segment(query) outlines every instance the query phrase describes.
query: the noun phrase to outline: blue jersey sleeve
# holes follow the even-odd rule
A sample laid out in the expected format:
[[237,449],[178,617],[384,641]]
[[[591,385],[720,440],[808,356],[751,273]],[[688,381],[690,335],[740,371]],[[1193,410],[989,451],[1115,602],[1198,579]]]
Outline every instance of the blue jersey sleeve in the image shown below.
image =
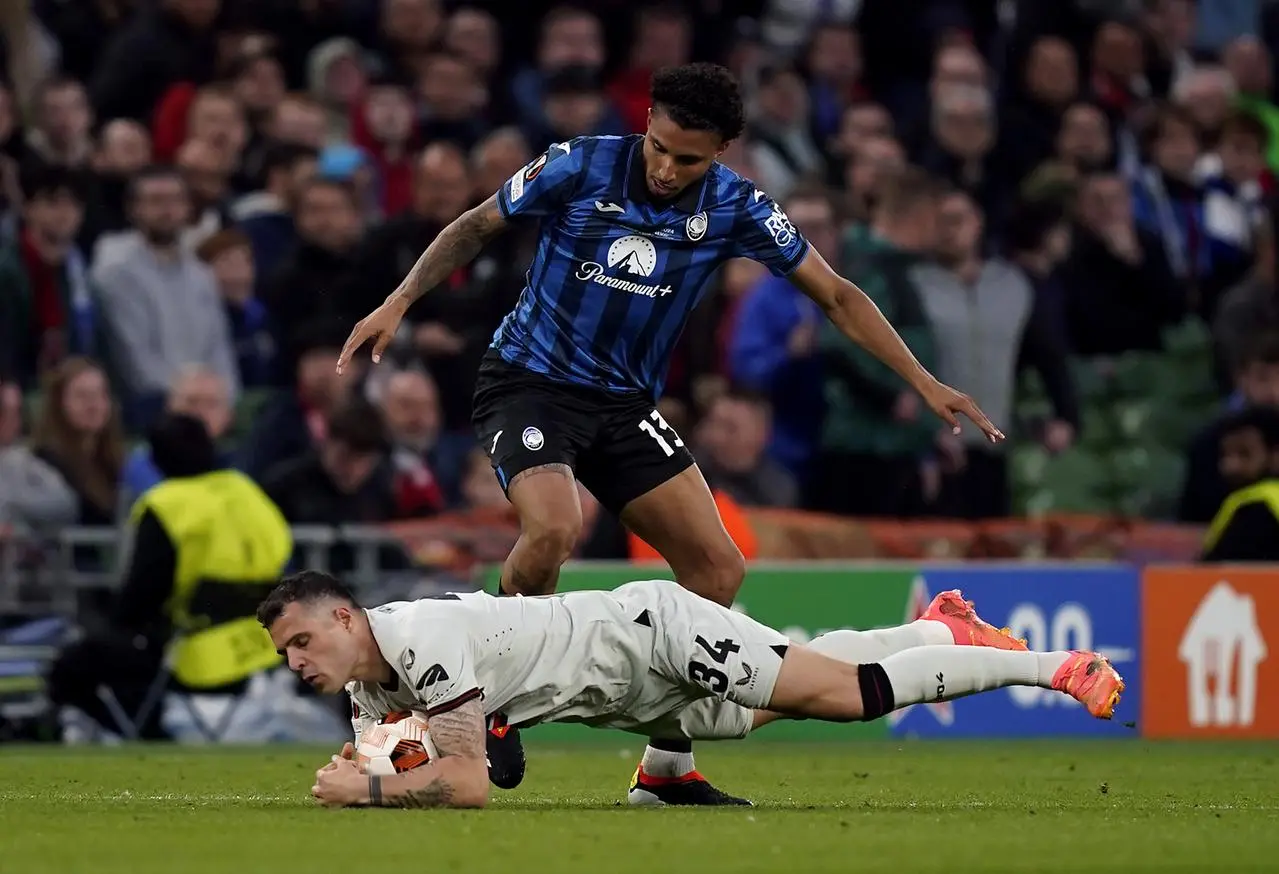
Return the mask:
[[520,217],[542,217],[556,212],[570,200],[585,169],[583,140],[577,139],[554,144],[532,162],[515,173],[498,191],[498,205],[504,219]]
[[779,205],[769,196],[757,188],[748,189],[745,204],[737,222],[736,255],[758,261],[779,277],[786,277],[800,265],[808,251],[809,244],[790,221]]

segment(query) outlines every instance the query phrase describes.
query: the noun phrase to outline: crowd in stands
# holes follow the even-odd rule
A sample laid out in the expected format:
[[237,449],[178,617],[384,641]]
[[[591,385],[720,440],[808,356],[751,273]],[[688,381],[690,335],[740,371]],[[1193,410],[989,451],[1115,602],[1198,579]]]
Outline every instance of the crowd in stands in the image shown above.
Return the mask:
[[[1274,76],[1279,3],[1198,0],[713,0],[514,4],[407,0],[18,0],[0,14],[7,77],[0,86],[0,521],[35,527],[116,524],[161,476],[140,439],[164,411],[198,417],[218,442],[222,463],[251,475],[293,523],[383,522],[505,502],[468,424],[477,363],[522,288],[535,228],[516,227],[415,305],[387,361],[335,373],[334,360],[352,325],[388,295],[439,231],[557,139],[644,131],[652,70],[697,59],[725,62],[743,82],[750,123],[722,160],[776,197],[819,253],[871,295],[929,368],[975,397],[1016,443],[1068,454],[1090,428],[1078,363],[1163,351],[1168,330],[1191,318],[1212,327],[1216,353],[1202,366],[1223,408],[1279,404],[1279,322],[1271,198],[1279,169],[1279,119]],[[998,517],[1013,510],[1009,455],[970,430],[952,436],[893,374],[844,339],[796,289],[748,261],[727,264],[681,342],[661,408],[691,442],[711,485],[743,505],[805,508],[852,515]],[[1190,453],[1183,517],[1206,522],[1225,495],[1209,407]],[[1017,413],[1024,372],[1036,373],[1049,404],[1033,422]]]

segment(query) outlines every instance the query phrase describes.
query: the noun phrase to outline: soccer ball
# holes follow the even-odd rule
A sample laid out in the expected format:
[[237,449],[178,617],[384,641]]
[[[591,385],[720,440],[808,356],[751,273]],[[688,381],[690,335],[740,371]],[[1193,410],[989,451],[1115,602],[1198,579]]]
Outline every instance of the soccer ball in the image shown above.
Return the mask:
[[437,757],[437,751],[430,738],[427,719],[424,714],[412,711],[392,712],[374,726],[362,732],[356,751],[356,761],[367,774],[374,776],[389,776],[419,767]]

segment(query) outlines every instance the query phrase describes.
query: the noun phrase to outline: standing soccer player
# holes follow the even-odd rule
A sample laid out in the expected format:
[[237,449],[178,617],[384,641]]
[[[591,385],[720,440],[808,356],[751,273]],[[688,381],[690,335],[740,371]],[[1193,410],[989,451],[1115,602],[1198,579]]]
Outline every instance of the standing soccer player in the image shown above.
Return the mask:
[[[505,564],[500,585],[504,595],[554,593],[561,565],[576,545],[582,522],[575,478],[666,560],[680,585],[719,604],[730,605],[744,578],[745,561],[721,522],[714,500],[686,445],[655,409],[673,348],[718,267],[735,256],[757,260],[810,296],[845,334],[890,366],[956,431],[963,413],[996,442],[1004,438],[968,396],[942,384],[922,367],[870,299],[831,269],[769,196],[716,160],[744,127],[744,110],[736,82],[723,66],[696,64],[661,70],[653,78],[648,130],[644,136],[579,138],[554,145],[515,175],[492,197],[445,228],[386,302],[356,326],[338,360],[339,371],[367,340],[377,363],[411,304],[479,253],[485,242],[516,221],[541,220],[540,240],[519,303],[498,329],[477,378],[473,417],[479,439],[520,519],[521,535]],[[746,804],[712,787],[694,768],[691,744],[685,739],[652,738],[633,780],[627,800],[636,804]],[[498,726],[489,736],[490,778],[509,789],[523,779],[524,759],[517,732]]]

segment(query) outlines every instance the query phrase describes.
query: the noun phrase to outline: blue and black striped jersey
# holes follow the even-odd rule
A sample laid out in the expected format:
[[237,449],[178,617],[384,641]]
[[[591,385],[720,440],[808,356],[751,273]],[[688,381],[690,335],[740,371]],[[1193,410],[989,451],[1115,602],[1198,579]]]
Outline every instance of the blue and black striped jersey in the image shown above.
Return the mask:
[[715,271],[729,258],[744,257],[759,261],[779,276],[789,275],[803,261],[809,246],[776,203],[746,179],[719,163],[671,202],[654,202],[646,186],[641,135],[622,137],[585,137],[554,145],[507,181],[498,193],[499,209],[506,220],[541,219],[540,238],[518,303],[496,331],[492,345],[506,361],[558,380],[616,391],[640,391],[656,397],[660,394],[674,346]]

